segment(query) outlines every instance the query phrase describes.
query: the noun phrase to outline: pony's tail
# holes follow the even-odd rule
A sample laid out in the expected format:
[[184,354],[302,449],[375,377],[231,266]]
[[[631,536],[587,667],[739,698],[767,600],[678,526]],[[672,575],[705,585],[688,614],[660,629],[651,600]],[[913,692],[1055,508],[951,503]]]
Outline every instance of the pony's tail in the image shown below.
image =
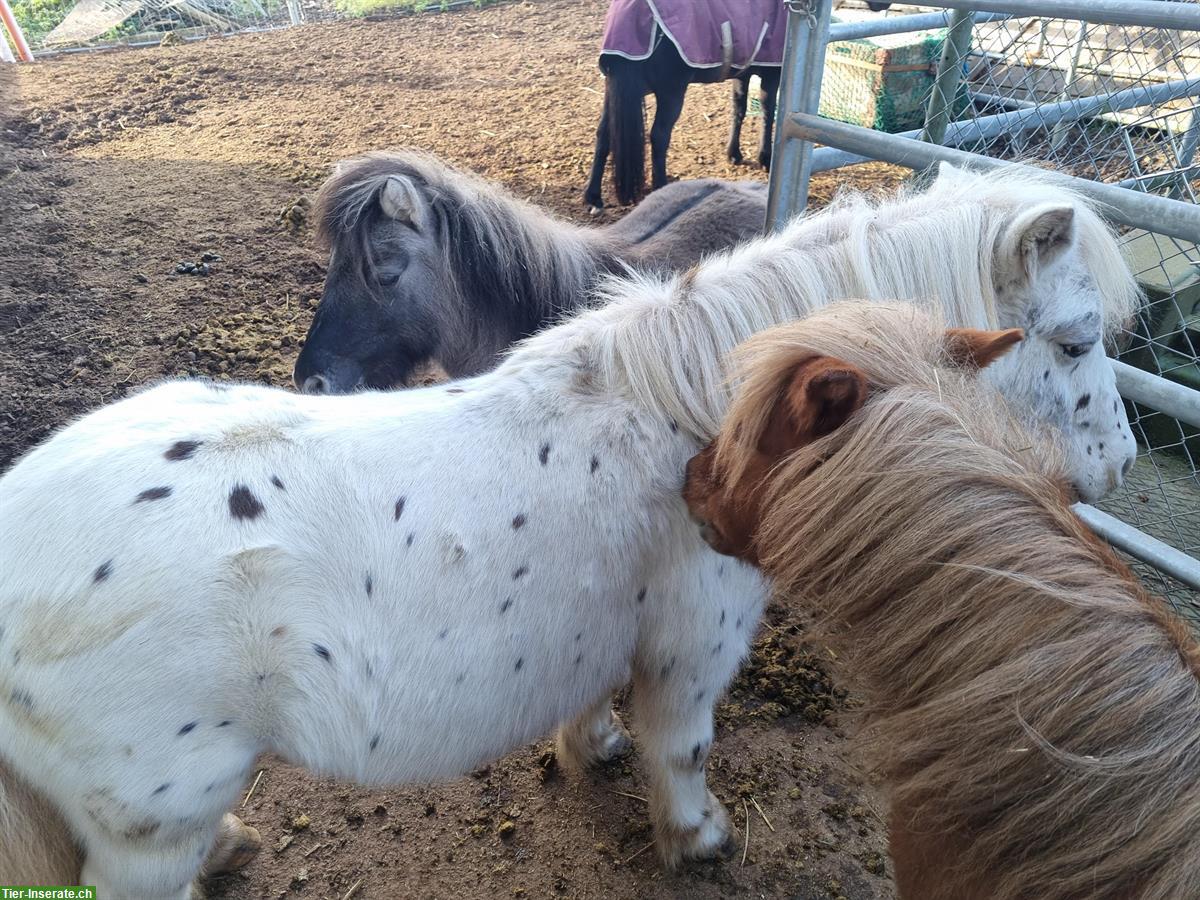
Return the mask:
[[4,760],[0,758],[0,881],[11,884],[42,885],[76,885],[81,874],[82,855],[62,817],[50,802],[14,773]]
[[626,206],[639,200],[645,194],[645,144],[644,97],[641,78],[624,59],[613,59],[606,78],[606,102],[608,113],[609,138],[612,157],[613,187],[619,203]]

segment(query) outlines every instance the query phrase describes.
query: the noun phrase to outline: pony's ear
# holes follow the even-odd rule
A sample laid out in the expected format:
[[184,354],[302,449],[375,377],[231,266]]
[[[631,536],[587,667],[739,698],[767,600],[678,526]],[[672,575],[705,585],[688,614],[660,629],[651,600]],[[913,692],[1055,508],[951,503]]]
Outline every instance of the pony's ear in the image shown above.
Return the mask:
[[1014,217],[1002,236],[998,252],[999,273],[1006,281],[1029,285],[1037,276],[1038,272],[1057,261],[1075,242],[1075,211],[1071,205],[1043,204]]
[[978,370],[987,366],[1003,355],[1024,338],[1024,330],[1017,328],[995,331],[966,328],[951,328],[946,330],[944,345],[946,353],[953,365],[960,368]]
[[379,193],[380,209],[390,218],[420,230],[424,221],[424,203],[420,193],[413,181],[402,175],[390,175]]
[[843,424],[865,401],[868,391],[867,376],[854,365],[830,356],[809,357],[796,366],[782,388],[758,442],[758,451],[773,457],[782,456],[831,432]]

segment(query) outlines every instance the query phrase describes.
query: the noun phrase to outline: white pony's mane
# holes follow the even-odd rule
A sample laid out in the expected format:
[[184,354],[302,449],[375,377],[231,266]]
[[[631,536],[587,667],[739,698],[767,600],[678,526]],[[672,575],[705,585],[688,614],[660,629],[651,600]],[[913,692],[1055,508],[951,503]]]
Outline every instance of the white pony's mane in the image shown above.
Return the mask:
[[590,368],[596,381],[644,406],[703,442],[713,438],[728,402],[726,357],[735,346],[759,330],[800,317],[839,298],[924,300],[940,305],[948,321],[979,327],[998,327],[992,272],[994,247],[1017,211],[1046,203],[1073,205],[1078,248],[1103,297],[1104,328],[1111,334],[1136,312],[1139,292],[1111,233],[1087,199],[1036,174],[989,176],[954,170],[942,174],[925,192],[906,191],[878,202],[859,194],[842,195],[823,211],[797,219],[783,231],[709,258],[684,274],[668,277],[632,273],[605,281],[593,307],[520,344],[503,367],[520,366],[538,358],[570,354],[575,364]]

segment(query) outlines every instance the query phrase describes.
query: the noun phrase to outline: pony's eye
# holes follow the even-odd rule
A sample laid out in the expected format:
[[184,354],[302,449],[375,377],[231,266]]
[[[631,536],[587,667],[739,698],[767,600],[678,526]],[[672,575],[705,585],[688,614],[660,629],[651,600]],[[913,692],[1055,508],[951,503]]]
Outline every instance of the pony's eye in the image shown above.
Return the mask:
[[1076,344],[1061,344],[1060,346],[1063,352],[1070,358],[1077,358],[1084,355],[1090,351],[1095,343],[1078,343]]
[[395,286],[399,281],[401,276],[398,274],[384,274],[382,273],[377,276],[378,283],[383,286],[388,287]]

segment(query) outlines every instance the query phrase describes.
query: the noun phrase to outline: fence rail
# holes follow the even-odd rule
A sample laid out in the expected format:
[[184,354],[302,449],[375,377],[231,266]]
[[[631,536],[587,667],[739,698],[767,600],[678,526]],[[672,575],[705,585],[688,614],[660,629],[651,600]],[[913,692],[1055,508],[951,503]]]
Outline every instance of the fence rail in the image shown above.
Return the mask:
[[[1126,253],[1148,290],[1148,305],[1128,340],[1141,369],[1114,359],[1118,388],[1129,405],[1140,452],[1126,490],[1096,507],[1076,505],[1082,519],[1108,542],[1153,568],[1140,571],[1160,578],[1163,592],[1193,617],[1200,617],[1200,390],[1200,247],[1200,166],[1193,164],[1200,131],[1200,11],[1197,3],[1144,0],[931,0],[921,5],[944,10],[831,24],[832,0],[786,0],[791,11],[770,192],[768,226],[777,228],[806,206],[810,174],[871,161],[884,161],[921,171],[941,161],[986,172],[1040,161],[1054,166],[1049,175],[1098,202],[1109,219],[1123,228]],[[836,41],[866,40],[940,28],[941,61],[929,75],[924,127],[891,134],[818,115],[827,47]]]

